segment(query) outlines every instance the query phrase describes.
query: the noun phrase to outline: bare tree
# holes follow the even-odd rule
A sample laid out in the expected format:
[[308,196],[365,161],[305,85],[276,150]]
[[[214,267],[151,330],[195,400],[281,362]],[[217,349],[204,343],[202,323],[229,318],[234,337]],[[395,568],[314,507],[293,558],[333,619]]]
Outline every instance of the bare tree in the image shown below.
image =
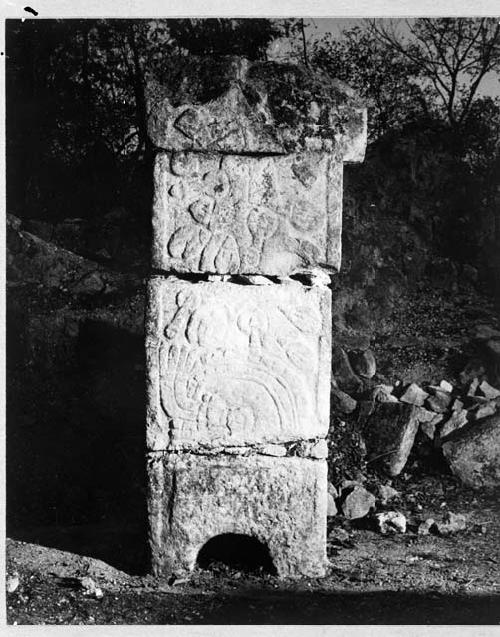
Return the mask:
[[379,20],[368,20],[371,30],[380,40],[412,62],[421,66],[423,79],[428,81],[428,93],[437,98],[452,128],[458,131],[466,121],[481,83],[489,73],[500,70],[500,20],[492,18],[442,18],[436,19],[424,18],[403,21],[409,36],[405,38],[397,31],[400,21],[390,21],[388,25]]

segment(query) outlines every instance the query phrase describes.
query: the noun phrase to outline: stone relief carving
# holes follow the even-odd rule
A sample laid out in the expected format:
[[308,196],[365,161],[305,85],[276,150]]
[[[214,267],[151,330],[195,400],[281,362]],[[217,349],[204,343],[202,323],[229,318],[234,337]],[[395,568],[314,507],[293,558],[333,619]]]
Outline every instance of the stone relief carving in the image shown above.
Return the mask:
[[[325,155],[310,153],[289,156],[261,157],[176,152],[160,154],[157,160],[153,258],[154,266],[160,269],[190,272],[235,273],[255,273],[284,275],[320,264],[338,268],[338,262],[328,262],[329,249],[327,244],[340,240],[341,200],[329,197],[329,164],[336,161]],[[329,228],[335,230],[328,236]]]
[[325,308],[329,302],[329,291],[323,288],[304,288],[297,283],[276,287],[244,286],[227,283],[199,283],[194,286],[179,281],[174,285],[170,283],[161,291],[163,307],[167,308],[157,326],[161,333],[155,346],[158,352],[159,397],[164,429],[168,429],[168,437],[171,448],[194,444],[217,445],[253,444],[263,441],[283,441],[325,435],[328,425],[328,407],[320,396],[320,374],[330,375],[325,356],[328,330]]

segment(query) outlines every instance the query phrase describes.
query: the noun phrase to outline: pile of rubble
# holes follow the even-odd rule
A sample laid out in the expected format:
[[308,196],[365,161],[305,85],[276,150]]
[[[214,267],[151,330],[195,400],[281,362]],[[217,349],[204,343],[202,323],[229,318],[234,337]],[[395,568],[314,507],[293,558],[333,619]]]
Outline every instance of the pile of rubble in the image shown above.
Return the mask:
[[[332,408],[338,414],[355,422],[366,447],[367,461],[371,467],[380,469],[390,477],[398,476],[405,466],[416,441],[425,445],[435,453],[441,453],[453,473],[466,485],[475,488],[492,488],[500,485],[500,391],[487,381],[484,374],[459,385],[443,380],[438,384],[420,386],[415,383],[376,384],[376,367],[374,355],[369,349],[350,356],[338,345],[334,350],[333,365]],[[487,332],[489,349],[496,344],[500,345],[500,332],[480,325],[476,331]]]

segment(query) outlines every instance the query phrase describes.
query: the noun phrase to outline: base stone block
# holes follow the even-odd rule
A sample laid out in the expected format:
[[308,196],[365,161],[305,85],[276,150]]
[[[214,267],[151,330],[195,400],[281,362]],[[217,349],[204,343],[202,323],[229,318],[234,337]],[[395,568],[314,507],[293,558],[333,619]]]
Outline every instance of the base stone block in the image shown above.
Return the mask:
[[243,534],[255,538],[267,546],[279,577],[324,576],[327,563],[326,552],[327,461],[291,457],[273,458],[257,455],[246,457],[225,456],[211,457],[192,454],[152,454],[148,458],[150,539],[153,571],[157,576],[186,573],[194,568],[200,551],[208,541],[217,536],[228,533]]

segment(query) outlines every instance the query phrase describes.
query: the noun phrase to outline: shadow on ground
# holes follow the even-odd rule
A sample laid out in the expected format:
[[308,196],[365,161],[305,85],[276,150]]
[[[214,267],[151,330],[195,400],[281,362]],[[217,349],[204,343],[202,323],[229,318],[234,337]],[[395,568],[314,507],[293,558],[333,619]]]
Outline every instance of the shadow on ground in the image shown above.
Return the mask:
[[10,537],[97,558],[130,573],[147,572],[145,440],[145,394],[143,337],[101,321],[83,320],[77,327],[77,337],[65,339],[50,332],[50,317],[36,332],[36,338],[22,331],[22,316],[17,324],[11,320],[8,337],[7,438],[7,532]]
[[[67,591],[60,590],[51,583],[35,582],[37,595],[32,597],[28,608],[11,595],[9,599],[8,622],[22,624],[45,623],[88,624],[298,624],[321,625],[344,624],[497,624],[500,620],[500,598],[492,595],[476,596],[385,591],[360,593],[326,592],[297,593],[284,591],[280,594],[268,591],[243,593],[239,591],[237,595],[216,595],[211,594],[124,592],[118,595],[106,594],[99,600],[93,600],[76,593],[69,600]],[[60,603],[63,592],[69,603]]]

